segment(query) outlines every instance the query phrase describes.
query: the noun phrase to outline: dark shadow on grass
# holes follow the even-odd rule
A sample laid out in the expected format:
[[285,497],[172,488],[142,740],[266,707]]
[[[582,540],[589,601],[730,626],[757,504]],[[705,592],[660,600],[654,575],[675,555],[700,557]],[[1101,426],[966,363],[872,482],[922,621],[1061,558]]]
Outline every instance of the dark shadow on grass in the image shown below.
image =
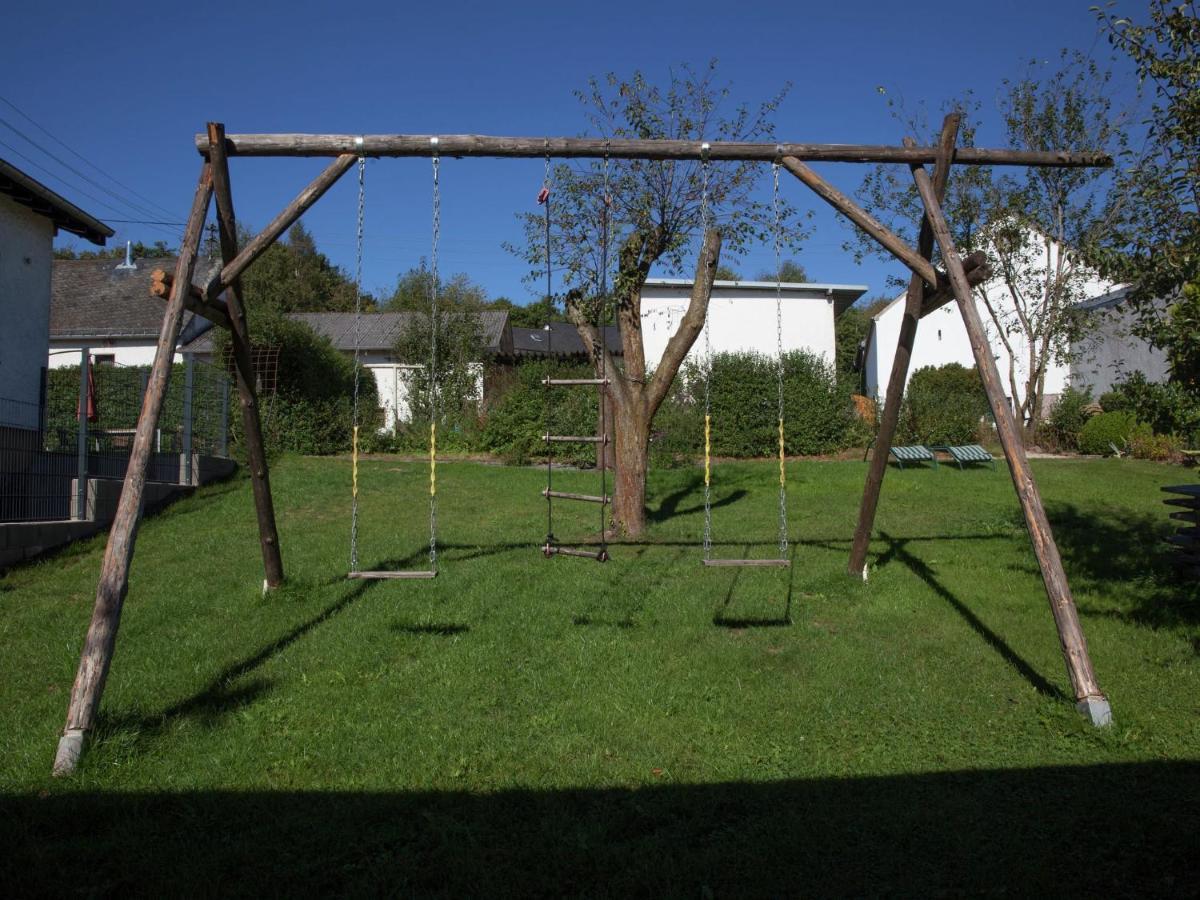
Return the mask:
[[271,688],[273,681],[261,679],[242,685],[234,684],[349,607],[373,586],[374,582],[357,582],[341,598],[323,610],[261,647],[257,652],[221,670],[200,691],[153,716],[131,716],[101,711],[98,718],[97,738],[119,731],[132,729],[137,732],[139,740],[156,738],[174,720],[185,717],[210,725],[217,725],[223,716],[260,698]]
[[[735,589],[745,569],[740,567],[734,569],[734,573],[722,605],[714,614],[712,621],[715,626],[731,629],[785,627],[793,625],[791,614],[796,549],[798,544],[791,542],[790,548],[787,589],[784,612],[778,616],[742,617],[729,615],[729,610],[734,598]],[[748,558],[750,545],[746,544],[742,556]]]
[[987,626],[973,611],[942,584],[928,565],[905,547],[907,540],[891,538],[886,531],[880,530],[878,535],[890,545],[884,556],[892,558],[904,565],[917,576],[936,594],[948,603],[987,644],[993,648],[1019,675],[1041,693],[1064,701],[1069,700],[1061,689],[1047,680],[1015,651],[1003,638]]
[[413,635],[452,636],[469,632],[471,628],[466,624],[449,623],[394,623],[391,627],[394,632]]
[[[1047,512],[1069,578],[1076,589],[1108,590],[1122,608],[1098,609],[1081,604],[1080,615],[1114,617],[1148,627],[1197,626],[1200,622],[1200,588],[1193,579],[1182,577],[1176,572],[1165,537],[1173,532],[1176,522],[1168,518],[1169,507],[1164,505],[1160,514],[1149,514],[1126,509],[1105,508],[1102,514],[1085,511],[1070,503],[1052,502],[1047,504]],[[1112,585],[1122,585],[1120,592],[1111,591]]]
[[[687,484],[667,495],[655,509],[647,509],[646,516],[648,522],[661,523],[677,516],[689,515],[704,510],[704,505],[693,505],[682,510],[678,508],[681,501],[703,487],[703,477],[697,474],[690,477]],[[715,509],[726,507],[736,503],[749,495],[746,489],[737,489],[710,502],[710,508]]]
[[0,879],[8,896],[360,896],[595,897],[976,896],[1195,897],[1200,763],[1146,762],[866,777],[843,777],[609,788],[349,792],[341,790],[270,791],[108,792],[53,787],[50,795],[0,795]]

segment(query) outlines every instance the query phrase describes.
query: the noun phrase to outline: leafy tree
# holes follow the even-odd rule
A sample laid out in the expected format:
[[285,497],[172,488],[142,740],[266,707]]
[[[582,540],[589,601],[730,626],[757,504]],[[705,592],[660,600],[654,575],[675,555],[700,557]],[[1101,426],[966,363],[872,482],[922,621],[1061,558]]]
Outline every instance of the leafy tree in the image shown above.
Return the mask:
[[[1087,284],[1095,275],[1095,251],[1119,214],[1119,194],[1111,191],[1112,177],[1103,169],[1033,167],[997,174],[987,167],[955,167],[943,207],[960,251],[985,250],[995,277],[975,289],[976,300],[986,309],[989,337],[1006,349],[1008,389],[1021,420],[1034,424],[1041,418],[1046,374],[1051,362],[1066,358],[1072,337],[1083,324],[1073,306],[1086,297]],[[1005,82],[998,109],[1010,148],[1033,150],[1117,151],[1124,143],[1122,123],[1113,115],[1107,90],[1111,76],[1081,55],[1064,52],[1062,67],[1042,76],[1034,63],[1022,78]],[[914,245],[923,209],[910,178],[893,167],[878,167],[869,174],[863,185],[870,204],[891,227]],[[962,144],[973,144],[979,105],[968,96],[958,105],[963,113]],[[892,105],[898,119],[913,131],[926,131],[927,124]],[[875,245],[859,233],[858,252],[875,251]]]
[[[53,249],[53,258],[66,260],[83,259],[124,259],[126,252],[125,244],[121,242],[107,248],[79,251],[73,243]],[[168,258],[176,255],[177,250],[168,246],[166,242],[160,240],[148,245],[140,241],[133,242],[130,248],[134,259]]]
[[[455,275],[447,282],[437,279],[436,316],[430,317],[431,291],[435,283],[433,273],[423,266],[401,275],[396,291],[384,307],[391,311],[405,311],[410,313],[393,349],[398,359],[421,365],[406,372],[408,399],[413,422],[435,421],[452,428],[475,425],[478,415],[484,351],[484,336],[480,314],[484,308],[484,292],[464,275]],[[429,363],[435,336],[437,346],[436,383],[431,381]]]
[[[383,303],[382,308],[387,311],[411,311],[428,312],[430,303],[430,293],[433,282],[433,273],[422,259],[419,266],[408,270],[400,275],[392,295]],[[447,304],[449,308],[461,307],[479,310],[487,306],[486,291],[462,272],[446,278],[438,276],[438,293],[439,301]]]
[[[697,161],[610,160],[557,165],[552,172],[550,253],[559,281],[565,288],[566,311],[592,353],[597,372],[602,366],[611,380],[616,465],[614,522],[629,535],[641,534],[645,524],[645,483],[651,422],[670,390],[679,367],[701,331],[722,246],[736,254],[767,238],[774,221],[771,206],[756,199],[756,182],[762,168],[754,163],[718,162],[705,166]],[[641,71],[623,79],[614,74],[590,80],[586,89],[577,92],[592,131],[606,138],[702,140],[774,140],[772,117],[784,93],[753,108],[743,103],[724,113],[730,87],[716,83],[716,61],[698,72],[686,65],[673,70],[663,87],[651,83]],[[652,267],[671,273],[684,272],[691,262],[696,274],[690,304],[653,374],[647,370],[641,330],[641,291]],[[541,210],[524,214],[525,245],[509,248],[531,265],[530,283],[539,284],[546,267],[545,221]],[[614,317],[620,329],[623,357],[620,367],[610,357],[602,362],[594,323]],[[794,226],[792,208],[782,205],[786,245],[795,247],[802,236]],[[702,186],[705,182],[711,220],[701,222]]]
[[1130,199],[1106,265],[1113,276],[1132,282],[1131,301],[1139,314],[1139,333],[1166,351],[1175,379],[1200,395],[1200,97],[1200,20],[1195,2],[1149,1],[1149,22],[1136,23],[1128,17],[1092,7],[1114,47],[1130,56],[1142,82],[1153,90],[1144,150],[1125,153],[1121,192]]
[[566,318],[557,304],[550,298],[544,297],[538,301],[525,305],[517,305],[507,298],[501,296],[486,303],[484,309],[502,310],[508,313],[512,327],[539,328],[548,322],[564,322]]
[[714,275],[715,280],[728,281],[741,281],[741,275],[735,270],[727,265],[722,264],[717,266]]
[[853,305],[835,320],[835,370],[840,383],[857,387],[861,379],[860,373],[854,370],[860,345],[867,335],[872,317],[865,309]]
[[[269,309],[280,313],[330,311],[352,311],[355,307],[355,286],[351,278],[317,249],[313,236],[298,221],[289,231],[286,241],[278,241],[259,257],[241,277],[247,310],[249,315]],[[249,233],[242,233],[241,241],[249,240]],[[369,297],[365,299],[369,307],[374,304]]]
[[[805,283],[809,281],[808,275],[803,265],[789,259],[782,262],[778,272],[778,281],[788,283]],[[772,269],[759,271],[757,281],[777,281],[777,272]]]

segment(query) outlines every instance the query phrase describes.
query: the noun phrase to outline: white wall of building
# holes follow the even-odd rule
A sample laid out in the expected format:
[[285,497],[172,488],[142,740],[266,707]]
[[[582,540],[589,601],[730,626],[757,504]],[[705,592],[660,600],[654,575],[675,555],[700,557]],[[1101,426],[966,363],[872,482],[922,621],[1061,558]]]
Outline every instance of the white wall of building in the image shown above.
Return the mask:
[[1090,387],[1095,398],[1132,373],[1139,371],[1151,382],[1165,381],[1169,375],[1169,366],[1165,353],[1131,333],[1136,318],[1133,312],[1125,303],[1118,302],[1113,305],[1093,310],[1087,335],[1072,344],[1071,384],[1078,388]]
[[[715,282],[709,304],[709,332],[713,353],[753,351],[775,357],[777,349],[776,301],[774,285],[758,288],[735,282]],[[782,337],[785,351],[805,350],[820,356],[832,365],[835,358],[834,303],[832,294],[822,286],[785,287],[782,293]],[[668,341],[678,328],[690,301],[691,283],[666,283],[650,281],[642,292],[642,328],[647,367],[653,369],[661,359]],[[703,359],[705,342],[701,336],[690,350],[687,358],[695,363]]]
[[[975,359],[958,306],[952,301],[919,321],[908,373],[909,378],[920,368],[957,362],[966,367],[975,367]],[[867,395],[882,400],[890,377],[904,309],[904,299],[903,294],[875,316],[874,331],[864,364]],[[1028,344],[1021,334],[1009,330],[1008,336],[1016,361],[1017,398],[1014,404],[1009,385],[1009,354],[1000,335],[1001,331],[983,300],[976,296],[975,303],[986,332],[1006,395],[1014,407],[1022,400],[1029,369]],[[1071,372],[1069,359],[1050,359],[1045,375],[1044,393],[1049,405],[1069,384]],[[1000,313],[1001,322],[1009,322],[1015,313],[1010,294],[1000,282],[994,281],[982,286]],[[1079,287],[1084,297],[1096,297],[1111,291],[1113,284],[1090,274]],[[1045,265],[1046,256],[1043,252],[1039,265]],[[1055,248],[1051,250],[1050,259],[1054,259]]]
[[[94,357],[112,357],[111,363],[121,366],[150,366],[153,362],[157,341],[153,339],[103,339],[98,338],[88,343]],[[83,346],[83,342],[66,340],[53,340],[50,344],[49,367],[54,368],[77,366],[80,361],[80,352]],[[175,355],[175,361],[181,363],[184,357],[178,351]]]
[[43,368],[46,360],[49,335],[49,309],[53,230],[52,221],[0,195],[0,398],[17,402],[4,404],[5,425],[34,428],[38,426]]

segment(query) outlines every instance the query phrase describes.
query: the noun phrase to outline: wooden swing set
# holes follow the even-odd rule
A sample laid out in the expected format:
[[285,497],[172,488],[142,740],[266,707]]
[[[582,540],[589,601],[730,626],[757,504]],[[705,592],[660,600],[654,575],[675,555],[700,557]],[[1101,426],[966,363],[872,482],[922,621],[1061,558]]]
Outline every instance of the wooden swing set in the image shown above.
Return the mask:
[[[920,146],[906,138],[902,146],[790,143],[440,135],[226,134],[223,125],[211,122],[194,140],[203,162],[173,275],[156,272],[149,292],[166,300],[162,325],[117,509],[105,551],[94,606],[53,767],[54,775],[73,773],[96,716],[113,655],[141,511],[149,455],[163,403],[184,310],[195,312],[229,331],[264,568],[264,591],[281,585],[284,573],[260,423],[240,276],[349,170],[369,157],[439,157],[578,158],[702,161],[758,161],[782,167],[872,238],[912,272],[905,303],[905,313],[851,551],[849,573],[865,579],[869,541],[919,319],[949,302],[958,302],[1044,582],[1078,709],[1097,727],[1111,723],[1111,710],[1097,682],[1062,562],[972,295],[972,287],[990,276],[982,253],[960,258],[940,205],[952,165],[1091,167],[1112,165],[1109,157],[1101,153],[956,147],[960,118],[954,113],[945,119],[937,146]],[[257,235],[239,248],[228,161],[230,157],[333,157],[333,161]],[[893,163],[909,166],[926,212],[915,249],[812,170],[807,162]],[[203,227],[214,195],[223,267],[204,285],[192,284]],[[931,263],[935,243],[940,250],[944,272]]]

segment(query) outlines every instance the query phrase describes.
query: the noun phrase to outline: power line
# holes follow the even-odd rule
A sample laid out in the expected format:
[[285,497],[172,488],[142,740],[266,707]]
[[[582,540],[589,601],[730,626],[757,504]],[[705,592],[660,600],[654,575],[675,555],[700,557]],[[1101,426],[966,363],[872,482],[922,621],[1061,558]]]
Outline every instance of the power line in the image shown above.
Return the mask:
[[[5,148],[23,160],[29,165],[43,172],[51,178],[66,186],[70,190],[76,192],[108,210],[122,215],[122,211],[108,203],[67,180],[6,142],[0,140],[0,146]],[[177,229],[178,233],[174,231],[167,231],[174,238],[182,237],[182,229]],[[160,231],[168,230],[158,225],[150,225]]]
[[155,216],[159,214],[141,205],[128,200],[66,162],[29,137],[5,119],[0,118],[0,124],[6,127],[32,146],[89,184],[113,198],[137,215]]
[[120,187],[168,216],[174,216],[175,214],[161,205],[132,189],[76,151],[49,131],[43,126],[5,97],[0,94],[0,100],[41,131],[57,144]]

